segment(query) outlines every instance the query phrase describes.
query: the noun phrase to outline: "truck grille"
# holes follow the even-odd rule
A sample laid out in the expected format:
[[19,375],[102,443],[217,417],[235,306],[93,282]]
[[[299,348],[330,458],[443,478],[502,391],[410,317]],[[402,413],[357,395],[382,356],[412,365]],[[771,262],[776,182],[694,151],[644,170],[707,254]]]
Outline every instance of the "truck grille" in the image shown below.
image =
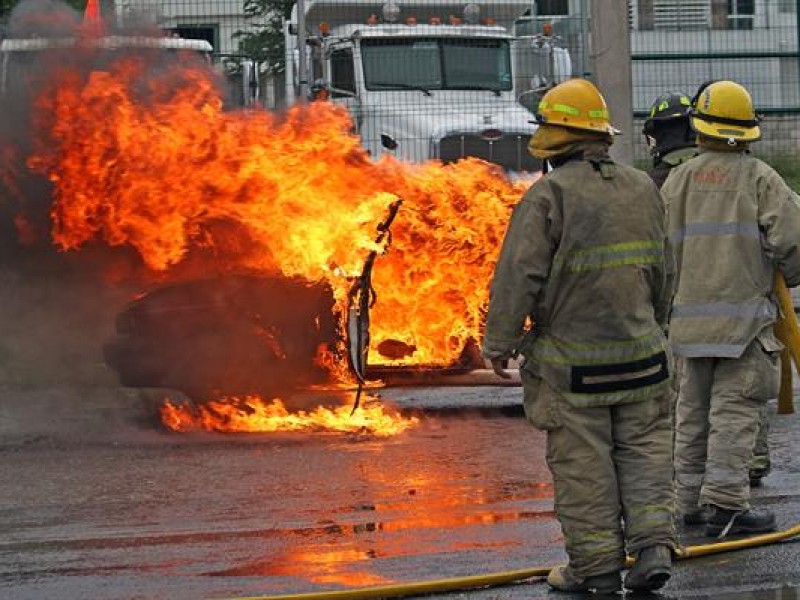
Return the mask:
[[493,141],[487,140],[476,134],[454,134],[440,139],[438,150],[438,156],[444,163],[453,162],[468,156],[477,157],[496,164],[508,171],[538,171],[541,167],[541,162],[531,156],[527,149],[530,138],[528,134],[506,134]]

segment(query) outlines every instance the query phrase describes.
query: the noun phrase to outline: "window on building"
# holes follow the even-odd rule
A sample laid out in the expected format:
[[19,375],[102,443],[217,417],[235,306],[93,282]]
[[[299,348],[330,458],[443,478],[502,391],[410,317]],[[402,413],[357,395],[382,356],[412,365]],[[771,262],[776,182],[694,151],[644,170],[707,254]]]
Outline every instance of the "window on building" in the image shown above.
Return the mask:
[[356,90],[354,68],[353,52],[352,48],[343,48],[345,49],[334,50],[331,54],[331,77],[332,97],[346,97],[346,94],[337,93],[335,90],[342,90],[350,92],[354,94]]
[[569,15],[569,0],[536,0],[536,5],[537,15],[545,16],[558,15]]
[[755,12],[755,0],[728,0],[728,28],[738,30],[749,30],[753,29],[754,16]]
[[703,29],[709,28],[710,0],[653,0],[652,5],[654,29],[676,29],[680,30]]
[[638,18],[639,14],[638,0],[628,0],[628,21],[630,29],[639,29],[639,20]]

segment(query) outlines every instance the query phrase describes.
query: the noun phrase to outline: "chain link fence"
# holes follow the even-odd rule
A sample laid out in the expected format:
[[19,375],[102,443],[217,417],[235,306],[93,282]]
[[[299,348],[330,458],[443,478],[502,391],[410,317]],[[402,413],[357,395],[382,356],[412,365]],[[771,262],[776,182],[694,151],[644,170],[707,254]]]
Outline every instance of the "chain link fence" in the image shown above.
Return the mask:
[[[642,123],[653,100],[662,93],[672,91],[693,94],[702,82],[717,79],[732,79],[746,86],[752,94],[757,109],[763,116],[763,139],[752,146],[754,152],[771,160],[782,161],[796,156],[800,142],[800,55],[798,51],[798,1],[791,0],[632,0],[630,4],[633,83],[633,105],[638,124]],[[647,157],[645,148],[640,144],[636,151],[639,158]]]
[[[233,107],[258,105],[279,111],[294,103],[308,101],[315,80],[328,87],[328,99],[349,109],[358,132],[375,158],[387,153],[416,162],[434,157],[452,161],[468,154],[490,159],[511,171],[533,167],[525,148],[530,135],[532,114],[543,90],[571,76],[592,77],[589,0],[488,0],[473,3],[463,0],[302,0],[303,11],[289,0],[100,0],[104,18],[119,25],[146,22],[174,36],[207,41],[213,49],[214,61],[229,83],[228,103]],[[653,100],[664,92],[679,91],[692,95],[700,84],[710,79],[731,78],[747,86],[764,118],[764,140],[753,146],[756,153],[781,160],[794,156],[800,143],[800,66],[798,14],[800,0],[629,0],[634,118],[635,157],[641,162],[648,158],[640,128]]]

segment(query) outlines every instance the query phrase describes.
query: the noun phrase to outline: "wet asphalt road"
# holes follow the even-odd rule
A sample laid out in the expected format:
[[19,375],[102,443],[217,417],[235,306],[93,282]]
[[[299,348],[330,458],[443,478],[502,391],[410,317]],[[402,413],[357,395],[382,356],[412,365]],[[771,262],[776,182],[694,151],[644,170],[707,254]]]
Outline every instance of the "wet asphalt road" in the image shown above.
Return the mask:
[[[422,422],[416,428],[388,441],[349,434],[172,434],[152,427],[152,401],[137,393],[108,389],[43,391],[3,390],[0,422],[0,599],[226,598],[343,589],[473,575],[555,564],[564,559],[559,528],[552,512],[552,484],[543,459],[543,437],[522,419],[519,388],[398,388],[381,392],[405,411],[418,412]],[[800,543],[789,543],[681,562],[662,598],[800,599]],[[800,441],[798,416],[774,417],[771,439],[775,469],[755,495],[756,503],[776,510],[781,529],[800,522],[800,468],[792,453]],[[541,579],[519,585],[436,596],[474,599],[571,598],[550,592]],[[706,538],[688,535],[685,544],[706,543]]]

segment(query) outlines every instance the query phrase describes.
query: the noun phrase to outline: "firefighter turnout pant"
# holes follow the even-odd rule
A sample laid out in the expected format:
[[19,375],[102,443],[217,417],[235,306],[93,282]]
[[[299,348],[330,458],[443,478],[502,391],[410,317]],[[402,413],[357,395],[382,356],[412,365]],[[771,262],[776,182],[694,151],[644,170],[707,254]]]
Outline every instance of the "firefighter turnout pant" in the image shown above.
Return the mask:
[[663,544],[675,549],[676,535],[673,519],[674,505],[670,412],[673,401],[671,391],[653,399],[624,404],[583,408],[574,407],[550,385],[522,369],[526,418],[537,428],[547,432],[547,461],[554,480],[556,515],[561,525],[571,569],[580,577],[587,577],[619,570],[623,567],[626,553],[633,554],[646,547]]
[[678,509],[683,514],[696,511],[699,506],[713,505],[732,510],[745,510],[750,508],[750,494],[748,466],[751,459],[766,401],[777,396],[779,383],[779,352],[767,352],[757,338],[750,343],[740,358],[725,358],[707,357],[683,359],[683,370],[677,407],[675,461]]

